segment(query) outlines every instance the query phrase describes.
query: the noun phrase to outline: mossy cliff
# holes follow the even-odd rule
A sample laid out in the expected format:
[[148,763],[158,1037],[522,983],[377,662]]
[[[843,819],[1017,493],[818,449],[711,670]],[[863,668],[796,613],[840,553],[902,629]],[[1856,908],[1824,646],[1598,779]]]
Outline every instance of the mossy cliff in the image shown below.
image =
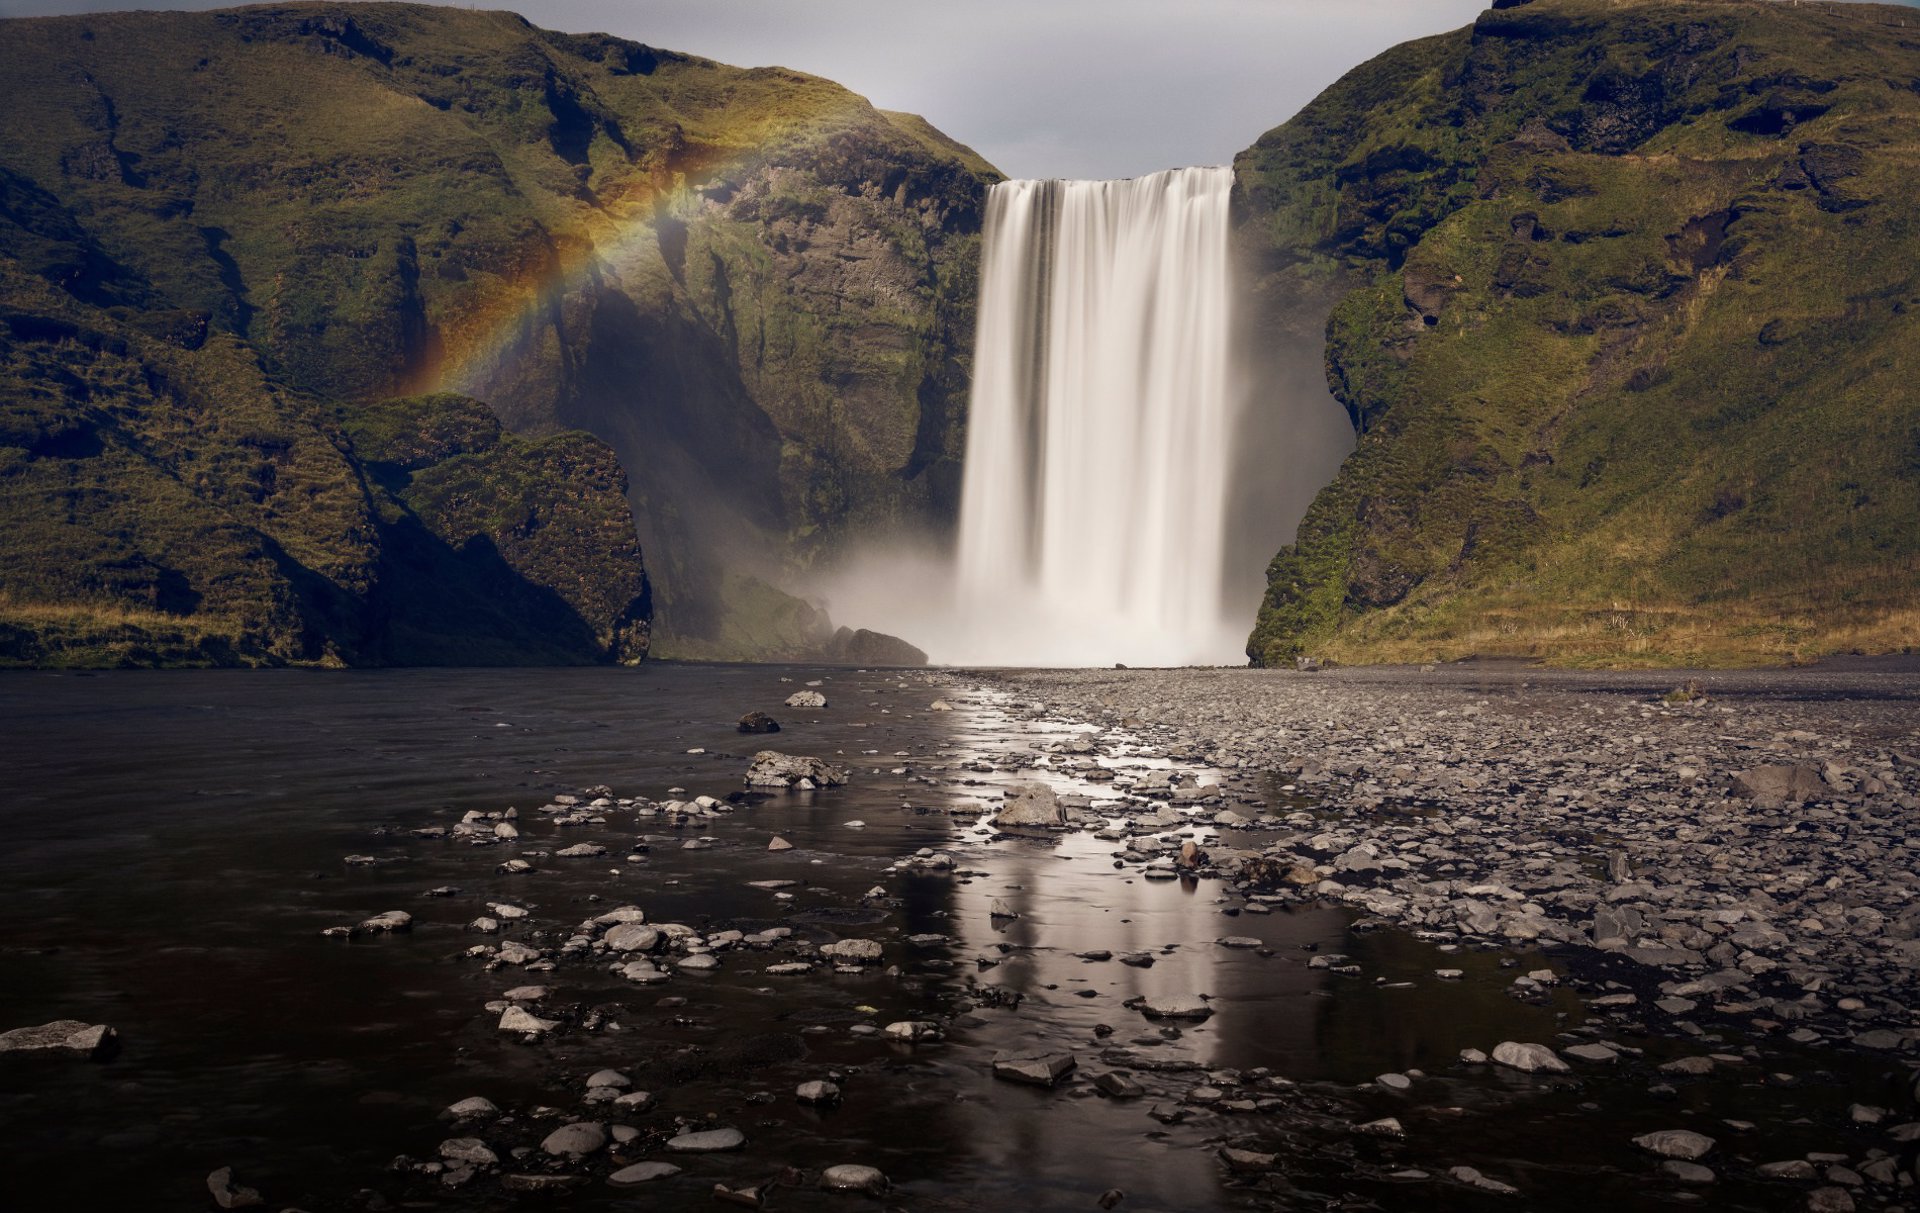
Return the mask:
[[1564,663],[1751,663],[1920,644],[1920,199],[1920,13],[1858,4],[1792,6],[1751,0],[1538,0],[1496,7],[1465,30],[1403,45],[1357,69],[1238,159],[1239,211],[1269,334],[1324,330],[1327,379],[1359,431],[1358,447],[1274,562],[1248,655],[1272,665],[1304,652],[1363,662],[1444,659],[1475,653],[1529,654]]
[[[356,488],[452,526],[485,529],[506,559],[558,594],[592,600],[590,633],[628,630],[625,570],[600,587],[516,547],[489,510],[585,501],[586,487],[617,482],[601,451],[565,432],[585,429],[612,445],[624,468],[665,631],[718,656],[722,636],[765,634],[758,621],[728,621],[729,599],[799,608],[763,584],[741,597],[726,592],[742,575],[774,582],[827,557],[851,531],[918,527],[951,511],[956,484],[980,203],[993,170],[917,118],[881,112],[832,83],[778,69],[742,70],[609,37],[546,32],[509,13],[408,5],[315,3],[196,13],[123,13],[0,22],[0,256],[11,266],[9,307],[46,283],[136,366],[245,367],[246,404],[217,393],[219,407],[297,411],[336,457],[307,471],[319,500],[351,502]],[[355,455],[354,442],[384,432],[381,401],[448,389],[482,400],[525,442],[494,433],[473,456],[518,486],[490,504],[455,490],[450,471]],[[32,550],[0,539],[6,592],[41,609],[143,609],[108,577],[39,580]],[[409,598],[407,635],[430,647],[437,628],[466,629],[458,613],[436,620],[432,596]],[[411,402],[409,416],[481,437],[470,406]],[[144,425],[144,397],[98,383],[88,390]],[[326,523],[349,535],[383,508],[366,498]],[[602,560],[637,571],[637,555],[608,530]],[[322,574],[353,596],[373,584],[342,567]],[[16,504],[8,516],[37,527],[39,504]],[[231,488],[181,482],[202,500]],[[370,641],[338,649],[346,661],[371,652]]]

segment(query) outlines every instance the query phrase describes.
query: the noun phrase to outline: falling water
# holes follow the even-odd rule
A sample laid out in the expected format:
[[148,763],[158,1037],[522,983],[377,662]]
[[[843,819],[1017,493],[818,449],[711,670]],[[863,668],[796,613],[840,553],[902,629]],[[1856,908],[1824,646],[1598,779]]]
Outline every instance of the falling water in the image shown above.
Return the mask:
[[1120,181],[1011,181],[994,186],[989,194],[958,552],[958,595],[968,623],[948,660],[1054,665],[1123,662],[1146,665],[1239,662],[1250,619],[1249,604],[1225,602],[1227,518],[1235,425],[1229,357],[1229,168],[1188,168]]

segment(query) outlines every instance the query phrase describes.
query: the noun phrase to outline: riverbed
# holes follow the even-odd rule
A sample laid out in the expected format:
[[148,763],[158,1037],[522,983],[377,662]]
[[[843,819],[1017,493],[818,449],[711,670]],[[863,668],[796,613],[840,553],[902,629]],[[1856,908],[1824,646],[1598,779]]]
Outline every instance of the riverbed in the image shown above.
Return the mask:
[[[1913,1114],[1894,1081],[1914,1057],[1911,1041],[1880,1053],[1828,1036],[1800,1043],[1737,1024],[1595,1017],[1589,952],[1555,939],[1495,941],[1403,924],[1332,895],[1258,894],[1216,863],[1166,868],[1180,846],[1254,852],[1353,814],[1347,793],[1288,774],[1283,758],[1312,750],[1311,728],[1289,721],[1271,750],[1197,745],[1182,704],[1233,699],[1171,675],[1129,671],[1118,690],[1090,675],[976,675],[659,664],[632,670],[26,673],[0,677],[8,846],[0,858],[0,1029],[71,1018],[114,1027],[119,1049],[100,1061],[7,1057],[0,1112],[20,1202],[203,1209],[218,1167],[276,1208],[516,1208],[515,1176],[552,1181],[560,1208],[713,1208],[716,1185],[780,1208],[846,1207],[816,1183],[825,1167],[857,1163],[885,1173],[890,1207],[1150,1208],[1480,1208],[1509,1185],[1527,1207],[1590,1209],[1710,1200],[1714,1208],[1798,1209],[1829,1180],[1761,1181],[1756,1166],[1815,1153],[1853,1173]],[[1893,735],[1914,728],[1912,682],[1770,680],[1751,699]],[[713,967],[685,966],[685,942],[644,985],[622,976],[591,919],[630,905],[650,924],[680,924]],[[1089,804],[1090,829],[1000,833],[990,821],[1007,787],[1036,779]],[[1460,1059],[1504,1042],[1568,1043],[1605,1037],[1619,1061],[1539,1075]],[[848,771],[845,787],[746,794],[742,773],[763,748],[820,757]],[[1710,1186],[1679,1180],[1632,1138],[1671,1128],[1715,1137]],[[540,1148],[556,1127],[619,1124],[625,1137],[576,1160]],[[1052,1087],[996,1079],[996,1055],[1073,1057]],[[1567,685],[1570,702],[1641,710],[1658,686]],[[1265,702],[1335,713],[1326,684],[1266,679]],[[1524,696],[1470,684],[1408,711],[1448,713],[1489,698],[1525,715]],[[531,1036],[499,1029],[506,992],[545,986],[527,1009],[555,1026]],[[586,1081],[607,1068],[653,1099],[614,1110]],[[737,1150],[688,1154],[667,1143],[716,1126],[741,1131]],[[833,966],[817,949],[844,938],[878,941],[879,963]],[[1155,1019],[1138,1000],[1206,996],[1205,1020]],[[610,1187],[610,1174],[649,1159],[680,1168],[637,1189]],[[1894,1207],[1912,1188],[1864,1178],[1860,1207]],[[498,1160],[462,1171],[441,1144],[470,1138]],[[1181,824],[1145,832],[1126,822],[1154,804],[1174,804]],[[324,935],[398,909],[411,929]],[[779,734],[742,736],[734,722],[753,709],[778,718]],[[1177,771],[1190,799],[1147,792],[1153,771]],[[1408,671],[1368,676],[1425,697],[1435,688]],[[1710,1073],[1673,1079],[1660,1064],[1716,1056]],[[497,1112],[456,1122],[444,1110],[477,1095]],[[802,1104],[797,1087],[830,1080],[838,1100]],[[894,1024],[932,1025],[918,1042],[888,1035]],[[1882,1122],[1857,1124],[1854,1105],[1885,1109]],[[785,706],[811,686],[826,708]],[[509,940],[540,959],[502,962]],[[486,832],[450,834],[470,814]]]

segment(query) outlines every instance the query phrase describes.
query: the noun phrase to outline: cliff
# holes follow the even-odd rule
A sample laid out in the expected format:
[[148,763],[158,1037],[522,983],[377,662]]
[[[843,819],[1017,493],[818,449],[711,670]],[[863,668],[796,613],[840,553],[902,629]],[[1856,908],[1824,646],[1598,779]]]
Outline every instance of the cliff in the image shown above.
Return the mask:
[[1359,432],[1358,447],[1273,563],[1248,655],[1270,665],[1304,652],[1354,661],[1433,660],[1479,653],[1527,654],[1563,663],[1754,663],[1920,643],[1920,527],[1920,289],[1914,181],[1920,121],[1920,23],[1911,10],[1865,5],[1790,6],[1746,0],[1538,0],[1497,6],[1466,30],[1401,46],[1356,70],[1237,159],[1242,235],[1271,342],[1322,340],[1327,380]]
[[[664,643],[701,656],[763,657],[830,634],[819,621],[783,630],[812,610],[773,587],[834,553],[849,533],[935,527],[954,507],[980,200],[993,170],[917,118],[881,112],[832,83],[780,69],[738,69],[609,37],[546,32],[509,13],[395,4],[315,4],[6,21],[0,28],[0,255],[9,269],[4,304],[34,322],[58,314],[119,351],[118,380],[87,383],[87,398],[142,431],[169,405],[130,385],[145,376],[217,378],[205,408],[273,415],[303,435],[282,452],[301,502],[276,489],[270,522],[311,533],[304,573],[241,575],[237,554],[160,560],[148,516],[89,516],[105,563],[123,549],[177,570],[195,607],[156,624],[189,646],[231,586],[252,605],[216,628],[246,660],[418,660],[425,651],[469,660],[585,654],[597,644],[629,655],[654,614]],[[18,652],[33,655],[37,636],[68,652],[47,612],[151,612],[156,597],[117,573],[58,575],[29,540],[56,522],[52,467],[8,475],[0,576]],[[528,585],[567,604],[583,631],[531,600],[499,605],[520,641],[495,652],[504,622],[488,608],[428,592],[443,554],[384,546],[398,509],[429,533],[482,535]],[[184,509],[166,527],[220,526],[251,465],[181,444],[201,475],[166,474]],[[357,452],[393,410],[477,442],[427,467]],[[650,564],[652,598],[638,589],[638,554],[602,495],[624,490]],[[65,337],[8,348],[55,378]],[[35,406],[57,428],[79,403],[38,387]],[[483,400],[509,432],[487,432],[470,406],[434,392]],[[18,467],[50,456],[37,436],[15,450]],[[391,641],[366,633],[384,610],[397,621]],[[375,613],[316,607],[344,595]],[[761,651],[737,651],[728,637],[763,637]],[[316,609],[339,626],[294,626]]]

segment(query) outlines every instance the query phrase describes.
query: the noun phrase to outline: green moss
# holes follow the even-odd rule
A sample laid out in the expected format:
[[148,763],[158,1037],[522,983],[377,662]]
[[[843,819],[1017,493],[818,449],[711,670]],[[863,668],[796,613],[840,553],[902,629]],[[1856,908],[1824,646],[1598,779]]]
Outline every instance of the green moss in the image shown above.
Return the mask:
[[[1602,4],[1594,0],[1543,0],[1483,17],[1472,29],[1400,48],[1356,71],[1240,159],[1242,186],[1271,245],[1268,296],[1311,302],[1339,283],[1328,329],[1329,383],[1366,433],[1275,565],[1249,653],[1259,663],[1310,650],[1349,660],[1421,660],[1480,652],[1526,653],[1568,663],[1741,663],[1915,643],[1916,491],[1901,435],[1913,433],[1919,284],[1911,275],[1919,217],[1910,190],[1920,96],[1885,83],[1920,76],[1920,49],[1893,36],[1899,16],[1870,6],[1820,9],[1710,2]],[[1792,129],[1772,129],[1782,106],[1801,106]]]

